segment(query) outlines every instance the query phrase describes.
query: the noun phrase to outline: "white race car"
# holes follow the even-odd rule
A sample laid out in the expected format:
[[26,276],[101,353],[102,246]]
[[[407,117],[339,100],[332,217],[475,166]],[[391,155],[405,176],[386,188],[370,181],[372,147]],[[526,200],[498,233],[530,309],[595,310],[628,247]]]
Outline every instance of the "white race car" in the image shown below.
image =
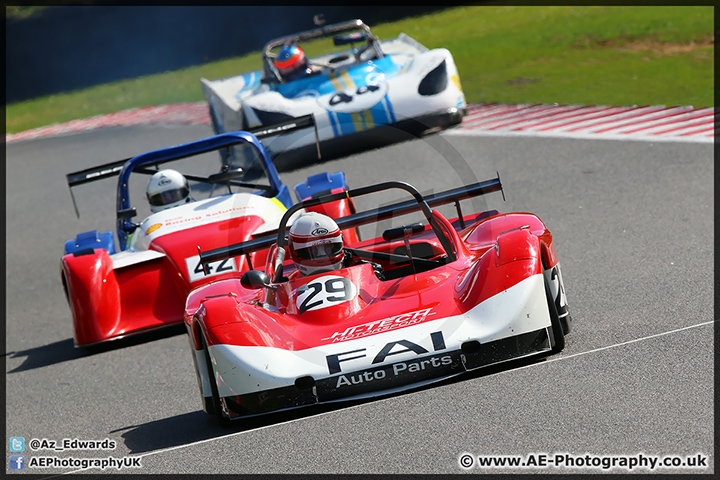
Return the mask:
[[[394,133],[401,131],[418,134],[459,124],[466,112],[466,102],[452,55],[447,49],[441,48],[430,50],[404,34],[382,42],[372,35],[368,27],[359,19],[336,24],[320,26],[316,29],[272,40],[263,48],[263,69],[216,80],[201,79],[215,132],[220,133],[268,126],[297,117],[310,114],[314,115],[323,157],[330,157],[396,140]],[[299,159],[316,157],[316,138],[306,131],[278,136],[265,146],[278,166],[291,165]],[[329,41],[321,39],[331,37],[337,51],[307,59],[298,44],[317,49]],[[302,60],[302,71],[291,79],[283,72],[285,64]],[[242,165],[244,160],[225,156],[223,162]]]

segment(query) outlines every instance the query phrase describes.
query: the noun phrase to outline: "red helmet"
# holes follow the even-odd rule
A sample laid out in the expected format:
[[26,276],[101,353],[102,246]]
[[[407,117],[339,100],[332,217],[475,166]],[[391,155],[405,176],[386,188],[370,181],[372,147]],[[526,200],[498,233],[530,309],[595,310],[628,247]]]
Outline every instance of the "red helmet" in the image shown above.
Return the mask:
[[298,218],[290,228],[288,245],[291,257],[302,275],[312,275],[318,273],[327,272],[341,268],[343,263],[344,253],[342,235],[336,222],[325,215],[314,212],[309,212]]
[[284,46],[277,55],[274,61],[275,66],[283,78],[283,79],[288,80],[293,78],[304,72],[308,65],[307,59],[303,51],[300,47],[293,45],[288,46]]

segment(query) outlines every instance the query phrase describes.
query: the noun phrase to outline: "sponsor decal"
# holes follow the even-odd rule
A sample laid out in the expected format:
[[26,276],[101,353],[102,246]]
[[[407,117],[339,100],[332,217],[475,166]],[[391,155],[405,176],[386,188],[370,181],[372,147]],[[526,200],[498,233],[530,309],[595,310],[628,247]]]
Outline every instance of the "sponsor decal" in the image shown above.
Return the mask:
[[350,396],[371,390],[377,391],[399,386],[457,374],[465,371],[460,350],[447,351],[442,331],[430,334],[432,345],[422,345],[403,339],[388,343],[378,351],[373,360],[373,364],[383,363],[388,359],[393,360],[393,355],[412,353],[416,356],[361,370],[352,369],[353,361],[368,356],[365,348],[327,356],[328,368],[332,376],[317,381],[318,396],[324,401]]
[[325,228],[317,228],[311,232],[311,235],[314,236],[320,236],[328,234],[328,230]]
[[241,212],[247,210],[253,210],[257,208],[253,206],[242,206],[238,207],[227,208],[207,213],[206,212],[204,216],[207,218],[231,213],[236,212]]
[[196,222],[202,220],[202,216],[195,216],[191,217],[179,217],[174,219],[170,219],[164,222],[165,226],[179,225],[185,223],[192,222]]
[[145,235],[149,235],[158,229],[163,225],[159,223],[155,224],[154,224],[148,227],[145,232]]
[[[205,220],[209,220],[216,221],[228,218],[234,218],[254,214],[254,211],[259,209],[255,206],[249,205],[221,209],[197,215],[173,217],[167,219],[163,221],[163,225],[167,227],[193,223]],[[151,226],[146,233],[147,234],[151,233],[150,230]],[[161,225],[158,225],[158,229]]]
[[158,186],[164,186],[172,183],[172,180],[168,178],[163,174],[162,174],[158,182]]
[[350,300],[356,297],[358,292],[357,288],[348,278],[334,275],[326,275],[318,278],[300,287],[293,293],[296,298],[296,304],[300,313],[330,307]]
[[406,313],[348,328],[342,331],[336,331],[329,337],[323,338],[322,340],[330,340],[334,343],[363,337],[383,332],[390,331],[412,325],[424,322],[429,315],[435,315],[432,313],[433,307]]
[[[447,377],[465,371],[460,350],[447,351],[442,330],[430,334],[430,341],[426,340],[420,344],[404,339],[393,341],[378,350],[359,349],[326,356],[331,376],[318,380],[316,384],[318,396],[323,402],[363,393],[369,391],[379,391],[399,386],[422,382],[435,378]],[[357,369],[357,360],[374,354],[372,364],[369,368]],[[403,354],[404,358],[398,359],[395,355]],[[392,363],[383,363],[388,359]],[[365,363],[367,368],[367,357]]]
[[433,377],[432,370],[453,365],[453,357],[448,354],[427,357],[416,361],[402,362],[395,363],[382,368],[350,374],[342,374],[335,377],[335,389],[354,385],[367,384],[374,381],[385,380],[392,380],[398,377],[425,373],[424,377]]
[[110,169],[103,170],[96,172],[88,173],[85,178],[88,179],[95,178],[95,177],[107,175],[113,173],[118,172],[122,170],[122,166],[118,166]]
[[451,80],[458,90],[462,91],[462,89],[458,75],[452,75],[451,78]]
[[[412,352],[418,355],[423,355],[429,353],[429,350],[423,346],[406,339],[402,339],[386,343],[375,355],[371,363],[376,364],[384,363],[390,356]],[[328,367],[328,370],[331,375],[343,371],[342,363],[363,358],[368,357],[366,348],[363,348],[325,356]],[[430,333],[431,344],[430,347],[433,351],[440,351],[446,348],[442,331]],[[400,345],[401,349],[396,348]]]

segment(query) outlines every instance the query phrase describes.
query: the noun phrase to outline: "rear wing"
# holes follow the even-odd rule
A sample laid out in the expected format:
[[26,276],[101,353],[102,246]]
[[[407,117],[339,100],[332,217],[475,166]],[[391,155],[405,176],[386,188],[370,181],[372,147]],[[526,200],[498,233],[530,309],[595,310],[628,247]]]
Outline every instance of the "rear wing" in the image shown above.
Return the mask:
[[[434,207],[446,204],[454,203],[461,221],[463,217],[460,205],[461,200],[500,191],[504,194],[498,173],[497,178],[461,187],[430,195],[422,198],[429,207]],[[419,211],[423,208],[421,203],[415,200],[409,200],[366,211],[357,213],[335,220],[340,230],[343,230],[379,221],[396,216]],[[201,264],[205,265],[212,262],[246,254],[268,248],[274,243],[278,241],[278,228],[248,241],[203,252],[199,250]],[[315,199],[307,200],[293,206],[293,210],[352,197],[364,194],[375,186],[370,186],[334,194],[326,195]],[[286,226],[281,223],[281,228]]]
[[[72,188],[83,184],[100,180],[112,177],[119,175],[125,164],[134,157],[124,159],[66,174],[66,177],[76,214],[79,218],[79,213]],[[316,123],[313,115],[311,114],[265,126],[256,127],[255,129],[246,130],[260,140],[272,136],[281,135],[305,128],[313,127],[315,132],[315,136],[318,155],[318,159],[321,159],[319,140]],[[160,164],[178,159],[183,157],[178,157],[158,161],[147,165],[156,167]],[[136,169],[147,174],[149,171],[145,169]]]

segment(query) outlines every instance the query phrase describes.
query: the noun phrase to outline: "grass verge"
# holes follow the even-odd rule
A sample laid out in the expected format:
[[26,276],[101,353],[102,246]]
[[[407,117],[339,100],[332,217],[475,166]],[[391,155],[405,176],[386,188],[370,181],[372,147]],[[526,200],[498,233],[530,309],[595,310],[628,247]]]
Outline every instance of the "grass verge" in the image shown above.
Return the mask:
[[[445,47],[452,52],[459,70],[462,85],[469,103],[548,103],[598,105],[692,105],[698,107],[714,106],[714,11],[712,6],[472,6],[450,8],[433,14],[370,27],[380,39],[392,38],[404,32],[430,48]],[[160,74],[105,84],[83,90],[47,96],[6,106],[6,133],[14,133],[38,127],[141,106],[203,101],[199,78],[220,78],[261,68],[259,51],[243,56]]]

